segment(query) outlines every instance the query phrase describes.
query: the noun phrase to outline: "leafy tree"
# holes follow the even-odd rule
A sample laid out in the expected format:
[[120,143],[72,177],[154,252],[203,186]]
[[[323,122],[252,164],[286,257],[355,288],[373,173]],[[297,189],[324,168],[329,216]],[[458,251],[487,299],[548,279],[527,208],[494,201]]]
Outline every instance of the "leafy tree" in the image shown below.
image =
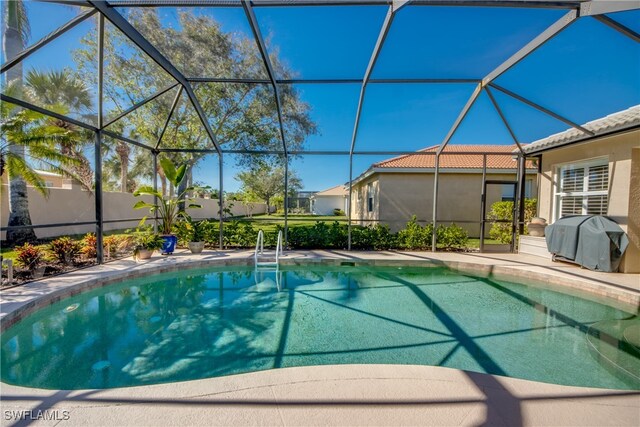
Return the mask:
[[[270,207],[275,197],[284,195],[285,188],[284,183],[285,172],[284,167],[280,166],[273,168],[265,163],[261,163],[248,170],[237,174],[236,179],[242,182],[242,190],[247,194],[258,198],[266,203],[267,207],[267,213],[270,214]],[[302,182],[300,178],[296,176],[295,172],[290,170],[288,182],[290,192],[295,192],[302,188]]]
[[[169,27],[164,25],[157,10],[152,8],[127,10],[127,17],[145,37],[186,76],[208,76],[266,78],[266,72],[254,42],[237,34],[223,32],[218,22],[191,9],[178,12],[178,23]],[[272,88],[267,85],[195,83],[194,90],[218,141],[231,149],[264,150],[278,150],[282,148],[274,98]],[[174,81],[170,76],[142,52],[131,46],[128,39],[111,27],[107,27],[108,36],[105,41],[105,103],[114,106],[116,114]],[[213,147],[192,105],[183,92],[161,142],[163,147],[200,149]],[[156,144],[167,119],[175,93],[171,91],[113,123],[124,134],[134,129],[138,139],[152,145]],[[310,119],[310,106],[301,101],[298,92],[290,84],[282,88],[284,121],[288,147],[294,151],[301,148],[307,136],[317,131],[315,123]],[[83,46],[74,53],[79,70],[87,81],[95,82],[97,74],[95,59],[97,52],[96,39],[93,34],[82,40]],[[174,163],[187,164],[187,176],[178,192],[182,192],[192,181],[192,168],[204,157],[202,153],[173,153],[170,157]],[[279,74],[285,77],[293,75],[274,55],[271,59]],[[249,156],[236,156],[239,165],[250,167],[253,159]],[[168,189],[162,171],[158,170],[164,195]]]

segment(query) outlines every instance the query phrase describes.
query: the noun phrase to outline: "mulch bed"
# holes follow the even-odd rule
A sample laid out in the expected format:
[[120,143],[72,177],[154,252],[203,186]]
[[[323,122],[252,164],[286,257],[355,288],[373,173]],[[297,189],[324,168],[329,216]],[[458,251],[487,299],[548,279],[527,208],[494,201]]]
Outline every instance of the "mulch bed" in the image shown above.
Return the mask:
[[[96,260],[79,260],[68,265],[52,262],[46,262],[41,265],[45,268],[44,276],[41,279],[47,278],[72,271],[96,265]],[[16,267],[14,263],[13,282],[9,283],[7,277],[7,268],[3,265],[2,272],[2,281],[0,285],[0,289],[4,289],[17,286],[37,280],[32,277],[32,273],[28,270]]]

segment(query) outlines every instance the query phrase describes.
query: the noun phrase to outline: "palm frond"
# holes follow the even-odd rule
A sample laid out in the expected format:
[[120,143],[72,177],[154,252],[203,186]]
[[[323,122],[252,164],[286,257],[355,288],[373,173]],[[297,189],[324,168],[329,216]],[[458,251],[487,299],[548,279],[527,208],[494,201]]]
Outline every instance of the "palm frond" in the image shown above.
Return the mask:
[[24,158],[13,153],[10,152],[5,155],[6,168],[10,180],[13,177],[20,176],[25,180],[27,184],[32,186],[45,197],[49,196],[45,181],[37,173],[37,172],[28,165]]

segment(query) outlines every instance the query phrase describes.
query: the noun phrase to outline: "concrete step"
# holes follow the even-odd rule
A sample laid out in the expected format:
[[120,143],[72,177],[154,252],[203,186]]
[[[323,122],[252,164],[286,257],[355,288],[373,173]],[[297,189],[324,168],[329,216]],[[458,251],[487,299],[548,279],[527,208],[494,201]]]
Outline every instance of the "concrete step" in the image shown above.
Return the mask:
[[551,259],[551,254],[548,252],[545,237],[537,237],[525,235],[521,235],[519,238],[519,244],[518,253],[531,255],[543,257],[547,259]]

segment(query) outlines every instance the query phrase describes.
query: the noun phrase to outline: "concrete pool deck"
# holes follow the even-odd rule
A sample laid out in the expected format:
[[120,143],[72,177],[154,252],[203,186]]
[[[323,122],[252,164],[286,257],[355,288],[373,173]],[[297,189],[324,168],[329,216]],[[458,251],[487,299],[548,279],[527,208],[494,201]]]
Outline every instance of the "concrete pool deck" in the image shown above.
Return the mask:
[[[339,365],[288,368],[177,383],[116,389],[68,391],[24,388],[0,383],[0,398],[2,402],[2,425],[311,425],[603,425],[640,426],[640,391],[623,391],[561,386],[439,367],[403,365]],[[640,275],[598,273],[528,255],[468,253],[298,251],[287,253],[283,261],[288,264],[308,263],[392,265],[400,261],[403,265],[445,265],[460,271],[524,281],[541,281],[540,286],[549,286],[560,291],[599,299],[636,313],[640,302]],[[198,256],[184,252],[139,263],[125,259],[0,291],[0,314],[3,330],[35,310],[80,292],[135,276],[207,265],[253,264],[253,251],[207,251]],[[39,416],[56,419],[50,420],[32,420]]]

